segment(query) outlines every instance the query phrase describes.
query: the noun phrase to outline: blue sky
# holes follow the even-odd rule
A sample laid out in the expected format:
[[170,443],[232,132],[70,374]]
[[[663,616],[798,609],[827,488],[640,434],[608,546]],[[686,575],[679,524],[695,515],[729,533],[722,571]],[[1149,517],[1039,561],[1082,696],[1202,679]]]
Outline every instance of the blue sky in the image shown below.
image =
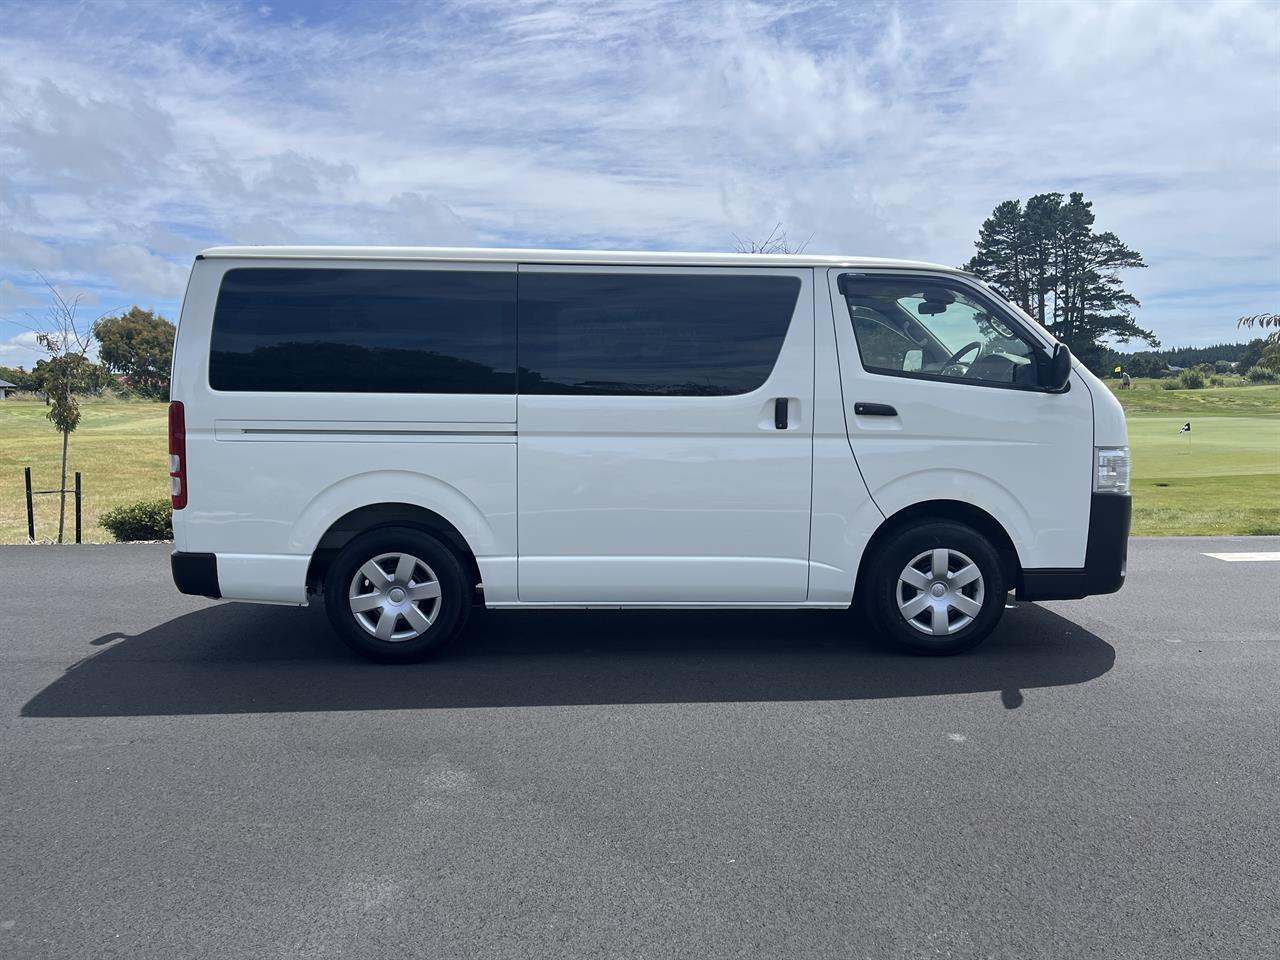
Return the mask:
[[6,3],[0,34],[0,365],[34,362],[29,321],[47,305],[35,271],[82,298],[85,319],[137,303],[176,316],[192,256],[217,243],[347,243],[732,249],[735,236],[762,236],[778,221],[816,252],[901,256],[958,264],[968,258],[979,223],[999,201],[1049,190],[1084,190],[1099,221],[1145,255],[1150,269],[1131,274],[1130,286],[1143,302],[1138,320],[1171,346],[1237,339],[1236,316],[1280,309],[1280,3],[854,3],[841,0],[567,2],[476,0],[468,2]]

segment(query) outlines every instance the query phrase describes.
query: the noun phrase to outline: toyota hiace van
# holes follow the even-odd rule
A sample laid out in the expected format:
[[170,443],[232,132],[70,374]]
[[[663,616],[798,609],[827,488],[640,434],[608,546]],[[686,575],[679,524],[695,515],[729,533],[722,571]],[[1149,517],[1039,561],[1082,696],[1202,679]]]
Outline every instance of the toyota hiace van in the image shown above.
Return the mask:
[[171,572],[179,591],[211,597],[302,605],[322,599],[336,632],[355,650],[381,661],[416,660],[460,632],[474,603],[493,608],[847,608],[856,602],[876,629],[912,650],[944,655],[973,648],[996,626],[1011,590],[1024,599],[1067,599],[1115,591],[1123,584],[1130,508],[1125,416],[1113,394],[1029,316],[970,274],[928,263],[853,257],[408,248],[226,247],[203,251],[194,263],[177,330],[170,411],[170,462],[175,541]]

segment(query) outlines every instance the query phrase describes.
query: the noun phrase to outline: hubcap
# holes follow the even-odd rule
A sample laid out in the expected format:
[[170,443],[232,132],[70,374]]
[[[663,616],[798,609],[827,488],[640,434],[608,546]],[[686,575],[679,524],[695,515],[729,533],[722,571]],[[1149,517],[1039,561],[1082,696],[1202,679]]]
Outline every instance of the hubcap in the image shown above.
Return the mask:
[[441,602],[441,586],[432,568],[420,559],[409,554],[392,552],[374,557],[361,566],[353,577],[349,587],[349,605],[356,622],[369,634],[380,640],[391,642],[402,642],[418,638],[431,627],[439,613]]
[[937,548],[918,554],[900,573],[895,590],[897,605],[904,619],[914,628],[922,633],[937,637],[953,635],[968,626],[981,611],[984,597],[984,581],[979,569],[968,556],[953,549]]

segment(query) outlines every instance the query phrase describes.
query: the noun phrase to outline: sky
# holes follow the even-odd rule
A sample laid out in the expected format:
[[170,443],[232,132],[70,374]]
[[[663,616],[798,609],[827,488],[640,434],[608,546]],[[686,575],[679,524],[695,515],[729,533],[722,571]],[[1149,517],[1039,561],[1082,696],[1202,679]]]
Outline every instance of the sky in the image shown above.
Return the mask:
[[139,304],[176,319],[192,257],[205,246],[234,243],[341,243],[726,250],[739,238],[763,237],[778,222],[810,252],[902,257],[959,265],[969,258],[980,223],[1001,200],[1080,189],[1093,202],[1098,224],[1142,253],[1150,267],[1127,275],[1127,286],[1142,302],[1137,319],[1169,346],[1235,341],[1237,316],[1280,310],[1280,2],[855,3],[850,0],[553,2],[526,0],[211,3],[205,2],[60,3],[0,0],[0,365],[31,365],[38,357],[30,327],[43,320],[49,299],[39,275],[80,300],[83,320]]

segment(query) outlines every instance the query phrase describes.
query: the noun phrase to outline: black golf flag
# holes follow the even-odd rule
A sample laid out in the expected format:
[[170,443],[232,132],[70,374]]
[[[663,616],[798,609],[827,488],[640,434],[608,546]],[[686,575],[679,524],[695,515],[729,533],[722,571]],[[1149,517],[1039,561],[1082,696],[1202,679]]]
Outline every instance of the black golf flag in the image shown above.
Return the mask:
[[1179,433],[1186,432],[1191,432],[1191,424],[1188,420],[1180,429]]

